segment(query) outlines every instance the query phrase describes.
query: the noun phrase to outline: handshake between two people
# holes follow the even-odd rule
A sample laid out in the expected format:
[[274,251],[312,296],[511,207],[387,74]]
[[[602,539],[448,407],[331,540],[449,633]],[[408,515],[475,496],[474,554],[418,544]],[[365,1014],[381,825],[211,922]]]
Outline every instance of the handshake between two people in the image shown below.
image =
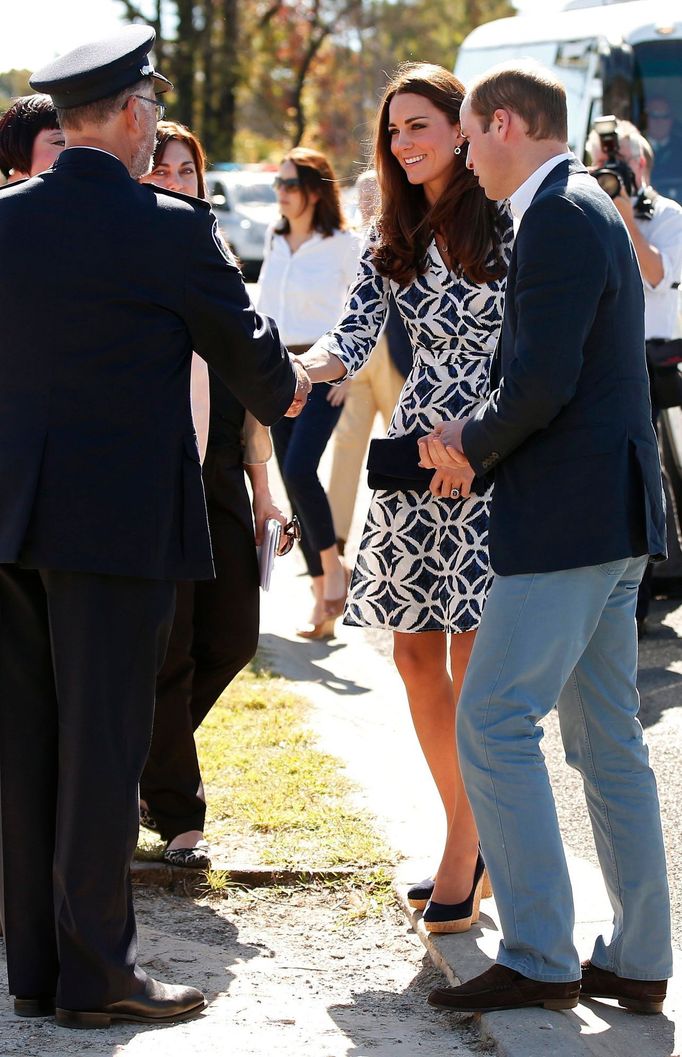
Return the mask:
[[289,408],[285,413],[285,417],[297,417],[301,412],[305,406],[309,395],[312,389],[312,382],[304,366],[295,357],[291,356],[290,358],[296,377],[296,387],[293,399]]
[[462,449],[462,432],[467,419],[440,422],[433,431],[418,440],[421,467],[436,470],[430,482],[430,490],[433,495],[440,497],[465,498],[470,495],[471,487],[475,474]]

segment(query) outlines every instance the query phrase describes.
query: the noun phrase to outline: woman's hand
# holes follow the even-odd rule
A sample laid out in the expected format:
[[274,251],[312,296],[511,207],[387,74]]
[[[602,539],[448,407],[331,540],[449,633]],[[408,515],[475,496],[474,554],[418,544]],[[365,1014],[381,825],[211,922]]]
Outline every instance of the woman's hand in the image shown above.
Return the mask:
[[462,452],[461,439],[462,430],[467,420],[461,419],[441,422],[433,429],[432,433],[420,438],[419,443],[420,465],[427,468],[442,469],[457,473],[461,469],[465,469],[469,467],[468,461]]
[[348,394],[351,382],[350,378],[339,385],[331,387],[327,395],[327,400],[334,408],[344,404]]
[[282,527],[286,524],[288,519],[285,515],[273,500],[269,489],[254,491],[253,500],[253,511],[255,527],[255,537],[256,545],[261,545],[263,541],[265,522],[271,518],[279,522]]
[[429,486],[432,494],[437,497],[466,498],[470,495],[472,482],[475,475],[470,466],[468,470],[464,468],[459,468],[455,471],[436,469]]

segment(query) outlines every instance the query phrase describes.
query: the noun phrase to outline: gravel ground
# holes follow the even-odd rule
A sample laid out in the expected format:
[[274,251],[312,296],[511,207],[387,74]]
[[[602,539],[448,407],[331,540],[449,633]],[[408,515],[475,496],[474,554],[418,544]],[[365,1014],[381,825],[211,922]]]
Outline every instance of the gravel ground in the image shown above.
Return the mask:
[[165,981],[197,985],[206,991],[210,1005],[200,1018],[171,1027],[157,1028],[122,1024],[103,1031],[77,1031],[57,1028],[53,1021],[14,1018],[5,994],[4,979],[0,985],[0,1053],[5,1057],[113,1057],[120,1054],[156,1057],[217,1052],[241,1057],[341,1057],[472,1057],[483,1052],[470,1022],[458,1023],[457,1016],[432,1011],[425,1001],[430,988],[442,984],[443,976],[431,966],[422,946],[396,905],[391,902],[379,917],[353,921],[353,901],[338,887],[318,887],[293,890],[262,889],[199,902],[151,890],[135,891],[143,966]]

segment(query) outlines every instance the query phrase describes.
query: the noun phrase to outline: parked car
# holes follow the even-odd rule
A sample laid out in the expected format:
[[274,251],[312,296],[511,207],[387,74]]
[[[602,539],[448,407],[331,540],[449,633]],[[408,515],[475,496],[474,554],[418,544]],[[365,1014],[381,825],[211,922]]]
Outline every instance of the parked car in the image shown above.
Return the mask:
[[208,196],[217,217],[222,234],[238,258],[246,278],[257,279],[263,259],[266,230],[280,217],[274,185],[274,172],[260,171],[217,169],[208,171],[205,175]]

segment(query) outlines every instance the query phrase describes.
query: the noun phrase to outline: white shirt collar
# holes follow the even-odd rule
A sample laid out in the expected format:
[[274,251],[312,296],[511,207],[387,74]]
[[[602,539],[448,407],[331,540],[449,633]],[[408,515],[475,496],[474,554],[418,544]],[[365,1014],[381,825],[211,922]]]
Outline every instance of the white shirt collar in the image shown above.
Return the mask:
[[509,201],[514,220],[514,229],[517,230],[524,213],[530,205],[534,196],[547,175],[562,162],[575,156],[570,152],[565,152],[549,159],[533,172],[524,182],[510,197]]
[[80,149],[91,150],[106,154],[112,157],[116,158],[116,160],[121,161],[118,157],[111,152],[103,149],[88,145],[74,145],[64,149],[64,151],[72,149]]

